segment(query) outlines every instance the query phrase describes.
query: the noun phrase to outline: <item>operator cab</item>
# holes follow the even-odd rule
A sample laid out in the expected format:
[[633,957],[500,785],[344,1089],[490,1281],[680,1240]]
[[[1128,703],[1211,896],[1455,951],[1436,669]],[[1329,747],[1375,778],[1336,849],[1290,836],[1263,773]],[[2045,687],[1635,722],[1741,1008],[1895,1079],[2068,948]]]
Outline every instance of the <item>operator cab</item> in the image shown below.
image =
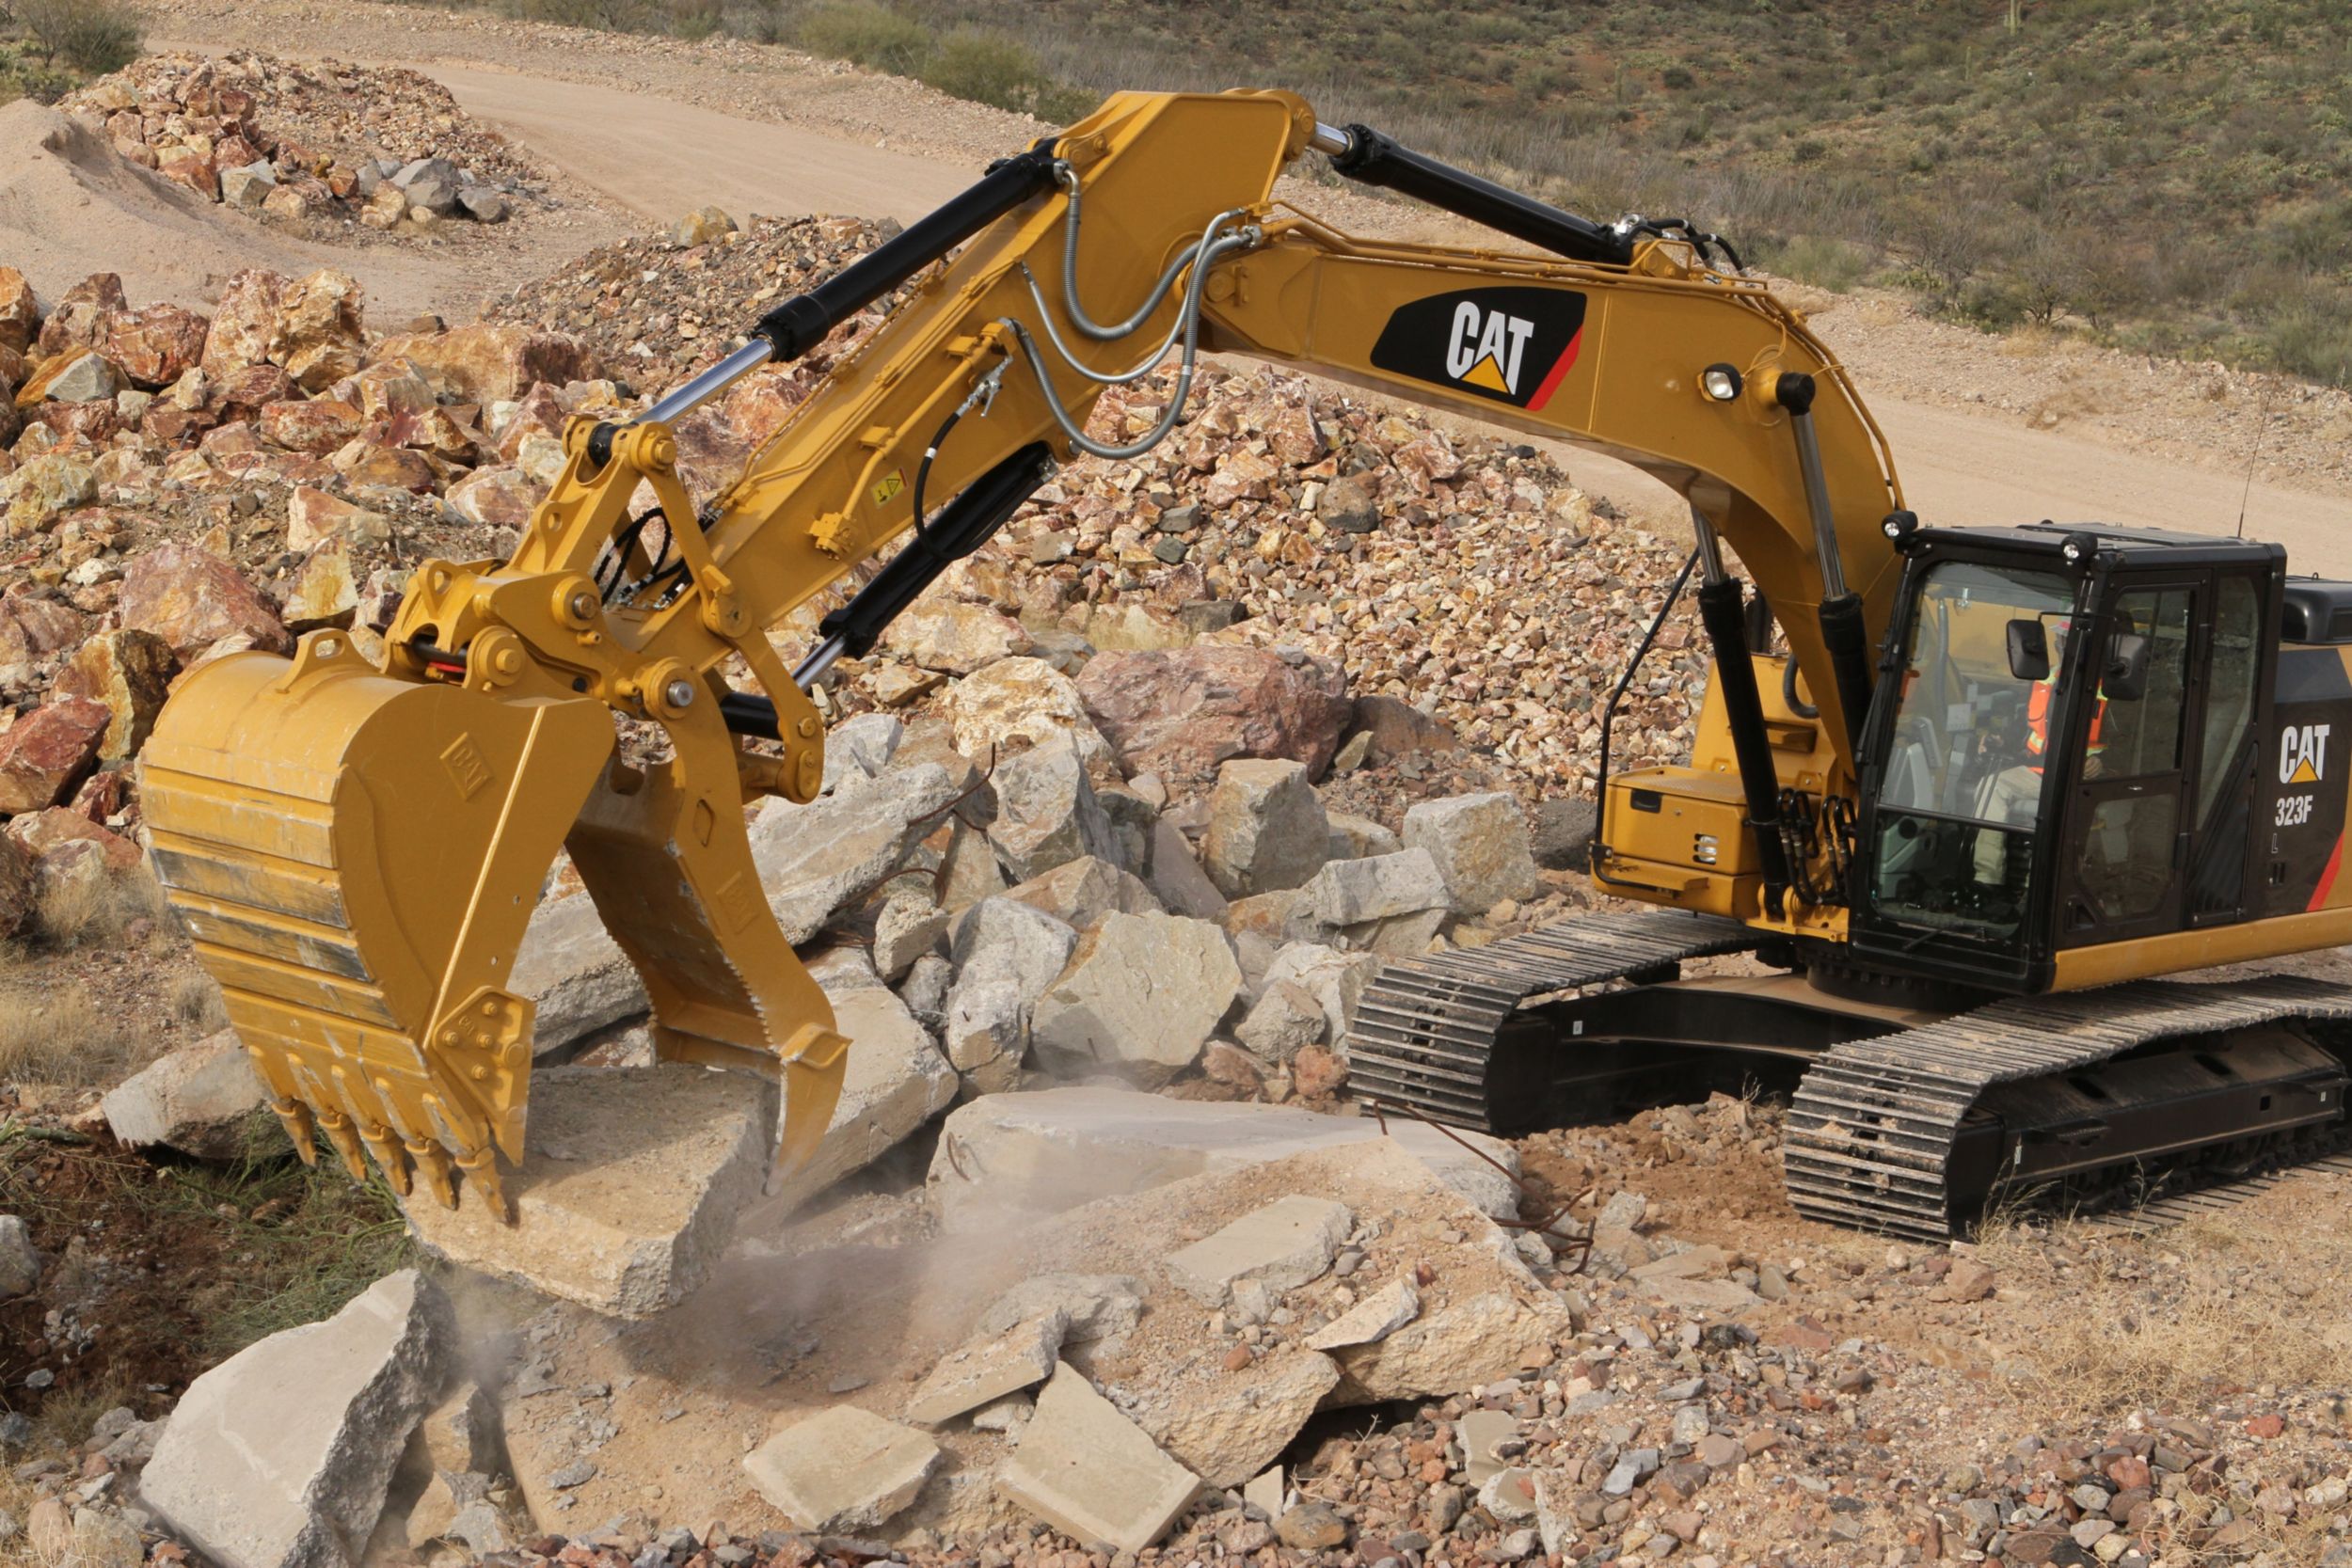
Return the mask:
[[[2245,921],[2309,894],[2295,849],[2273,834],[2285,770],[2263,768],[2277,704],[2297,695],[2272,689],[2288,595],[2281,546],[2168,531],[2045,523],[2016,529],[1915,529],[1899,540],[1907,563],[1866,728],[1850,925],[1851,954],[1863,966],[2011,994],[2048,990],[2064,951]],[[2314,648],[2349,701],[2341,654]],[[2344,792],[2338,787],[2328,847],[2341,832]],[[2325,619],[2336,607],[2314,601],[2303,618]],[[2346,589],[2344,628],[2352,635],[2352,589]]]

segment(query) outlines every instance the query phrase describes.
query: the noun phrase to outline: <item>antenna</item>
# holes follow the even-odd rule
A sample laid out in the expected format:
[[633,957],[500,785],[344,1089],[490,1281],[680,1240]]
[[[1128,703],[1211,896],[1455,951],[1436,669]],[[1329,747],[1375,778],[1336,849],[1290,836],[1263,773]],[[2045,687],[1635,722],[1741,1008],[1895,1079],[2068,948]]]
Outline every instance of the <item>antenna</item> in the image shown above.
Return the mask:
[[2251,450],[2241,497],[2241,506],[2238,517],[2235,537],[2242,541],[2249,499],[2260,451],[2268,428],[2273,409],[2273,400],[2276,389],[2274,386],[2266,388],[2263,406],[2263,420],[2257,431],[2256,439]]

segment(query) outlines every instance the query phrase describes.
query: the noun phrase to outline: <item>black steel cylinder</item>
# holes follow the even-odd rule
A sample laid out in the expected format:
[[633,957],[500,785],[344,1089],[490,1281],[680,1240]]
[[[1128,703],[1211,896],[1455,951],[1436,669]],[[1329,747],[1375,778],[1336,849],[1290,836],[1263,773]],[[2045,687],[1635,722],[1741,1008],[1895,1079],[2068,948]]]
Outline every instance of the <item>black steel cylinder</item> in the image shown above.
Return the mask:
[[1858,768],[1868,705],[1871,698],[1870,657],[1860,596],[1851,593],[1824,601],[1820,607],[1819,618],[1851,747]]
[[774,344],[778,360],[791,360],[809,351],[842,321],[946,255],[997,218],[1053,186],[1056,159],[1050,149],[1041,148],[999,161],[979,182],[923,217],[871,252],[808,291],[781,302],[763,317],[755,330]]
[[1632,256],[1632,238],[1406,148],[1382,134],[1359,123],[1347,126],[1348,147],[1330,160],[1336,171],[1361,182],[1399,192],[1574,261],[1617,265],[1628,263]]
[[1745,636],[1744,596],[1739,579],[1728,578],[1702,586],[1696,597],[1715,658],[1714,682],[1724,706],[1764,885],[1766,913],[1777,918],[1783,913],[1789,875],[1779,814],[1779,784],[1764,725],[1760,697]]
[[1022,448],[968,485],[939,510],[918,535],[909,541],[848,604],[825,616],[818,628],[825,639],[839,639],[848,657],[864,657],[888,623],[905,609],[954,561],[967,555],[991,537],[1051,471],[1051,450],[1041,441]]

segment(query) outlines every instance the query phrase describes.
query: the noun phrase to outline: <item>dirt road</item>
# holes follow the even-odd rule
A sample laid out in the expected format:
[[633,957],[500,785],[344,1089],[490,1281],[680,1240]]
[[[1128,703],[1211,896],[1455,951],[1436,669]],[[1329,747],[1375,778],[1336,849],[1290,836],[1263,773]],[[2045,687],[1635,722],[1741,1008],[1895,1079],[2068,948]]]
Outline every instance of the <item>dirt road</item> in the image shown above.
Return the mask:
[[490,121],[610,202],[655,224],[672,221],[694,206],[712,202],[735,214],[835,213],[912,221],[970,183],[981,172],[978,159],[967,167],[783,125],[740,119],[651,95],[481,68],[438,66],[430,70],[472,115]]

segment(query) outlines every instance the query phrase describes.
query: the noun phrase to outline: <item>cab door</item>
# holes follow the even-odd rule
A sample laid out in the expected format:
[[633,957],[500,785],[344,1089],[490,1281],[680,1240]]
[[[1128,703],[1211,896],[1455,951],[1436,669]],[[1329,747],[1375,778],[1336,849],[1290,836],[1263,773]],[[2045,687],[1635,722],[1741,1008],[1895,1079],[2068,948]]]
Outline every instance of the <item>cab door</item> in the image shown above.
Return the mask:
[[2163,579],[2128,578],[2112,588],[2095,651],[2096,696],[2074,715],[2070,797],[2056,888],[2058,943],[2065,947],[2112,942],[2181,928],[2185,907],[2186,871],[2195,831],[2191,739],[2197,733],[2201,690],[2191,676],[2207,625],[2211,579],[2203,575]]

